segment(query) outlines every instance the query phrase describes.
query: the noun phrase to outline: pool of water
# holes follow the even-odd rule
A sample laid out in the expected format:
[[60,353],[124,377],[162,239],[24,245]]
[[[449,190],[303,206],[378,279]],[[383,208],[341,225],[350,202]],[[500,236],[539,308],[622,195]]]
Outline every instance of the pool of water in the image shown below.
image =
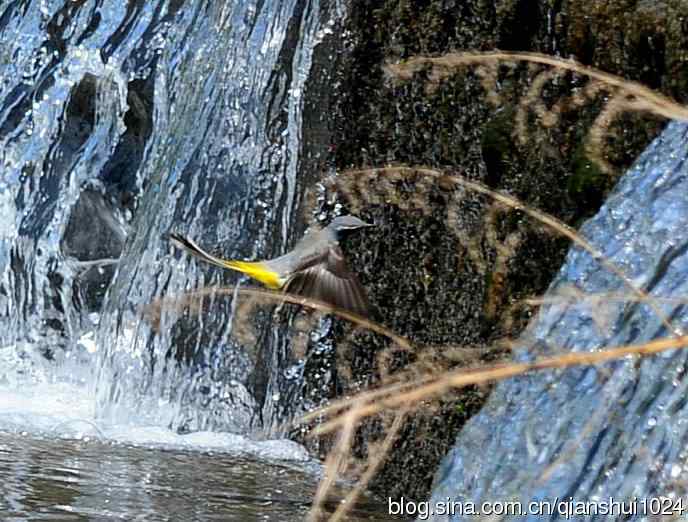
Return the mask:
[[[202,448],[188,449],[161,446],[154,448],[126,443],[85,438],[81,440],[42,437],[28,434],[0,432],[0,481],[3,493],[0,499],[1,520],[213,520],[236,521],[267,520],[284,521],[303,520],[308,512],[318,475],[313,465],[237,454]],[[384,502],[367,500],[347,520],[384,520]],[[334,499],[329,505],[330,510],[337,503]]]
[[[58,361],[29,364],[29,358],[16,359],[17,347],[0,352],[0,520],[206,520],[249,521],[255,520],[298,521],[305,519],[322,473],[322,465],[311,458],[301,445],[286,439],[266,440],[258,435],[206,431],[184,434],[133,417],[117,422],[97,416],[95,388],[90,377],[93,373],[92,358],[66,358]],[[347,520],[387,520],[385,501],[368,497],[363,499]],[[347,493],[347,485],[335,488],[327,506],[332,511]]]

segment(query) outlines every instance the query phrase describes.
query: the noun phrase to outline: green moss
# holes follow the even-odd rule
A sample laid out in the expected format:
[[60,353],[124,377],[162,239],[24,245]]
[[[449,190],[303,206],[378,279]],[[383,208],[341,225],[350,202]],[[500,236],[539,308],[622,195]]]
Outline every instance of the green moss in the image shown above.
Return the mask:
[[610,175],[604,172],[595,161],[588,157],[586,153],[584,144],[582,142],[574,152],[571,162],[572,172],[567,182],[567,190],[568,196],[572,201],[577,202],[582,206],[594,209],[598,208],[601,204],[610,184]]
[[484,128],[481,140],[481,147],[482,155],[487,171],[486,183],[492,187],[497,185],[506,169],[509,159],[513,154],[513,140],[512,136],[513,130],[514,115],[512,110],[504,110],[487,122]]
[[[548,83],[537,96],[526,99],[534,79],[544,69],[522,65],[500,68],[488,102],[484,83],[472,68],[463,69],[428,90],[427,71],[420,71],[413,80],[394,84],[383,77],[381,65],[419,54],[441,54],[449,51],[508,49],[572,56],[584,63],[648,85],[680,100],[688,94],[688,4],[683,0],[640,2],[633,0],[469,0],[458,2],[435,0],[353,0],[349,24],[354,48],[342,55],[341,82],[330,123],[336,148],[329,161],[338,169],[403,163],[448,169],[502,191],[573,226],[596,211],[616,178],[605,173],[586,155],[583,143],[605,102],[601,95],[583,107],[564,107],[554,125],[544,128],[534,112],[535,104],[548,109],[587,85],[587,79],[569,74]],[[386,203],[363,209],[380,227],[356,239],[348,257],[361,278],[378,313],[376,320],[422,345],[487,346],[500,337],[517,337],[530,316],[526,310],[505,320],[510,304],[545,291],[567,252],[568,242],[544,231],[520,212],[506,211],[496,219],[498,243],[517,230],[524,236],[500,269],[495,268],[496,246],[485,228],[492,200],[470,193],[454,204],[452,222],[437,196],[428,216],[400,210],[402,196],[391,194]],[[480,407],[484,394],[466,389],[452,394],[453,404],[444,403],[436,414],[411,418],[372,485],[380,494],[419,499],[426,498],[439,459],[448,451],[463,422]],[[619,173],[625,170],[661,128],[645,116],[632,117],[619,115],[605,139],[604,157]],[[338,351],[338,361],[351,367],[352,381],[375,382],[374,359],[387,344],[366,338],[347,357]],[[525,106],[527,114],[516,136],[516,113]],[[365,455],[366,435],[358,436],[355,448]],[[485,307],[491,295],[495,315],[486,318]],[[477,264],[466,251],[479,248]]]

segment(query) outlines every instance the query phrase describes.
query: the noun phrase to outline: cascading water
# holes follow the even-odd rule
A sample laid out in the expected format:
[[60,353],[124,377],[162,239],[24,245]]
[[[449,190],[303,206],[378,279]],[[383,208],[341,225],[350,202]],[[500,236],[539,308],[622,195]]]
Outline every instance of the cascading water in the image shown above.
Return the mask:
[[[587,503],[638,500],[633,509],[628,503],[624,510],[632,520],[651,514],[642,506],[664,506],[676,516],[682,515],[673,508],[682,505],[685,517],[688,429],[686,402],[686,350],[674,350],[641,359],[631,357],[598,367],[581,367],[558,371],[533,373],[499,384],[484,409],[467,423],[437,474],[432,501],[472,501],[478,506],[484,501],[520,501],[525,510],[531,501],[549,501],[554,513],[530,513],[530,519],[568,519],[565,510]],[[688,319],[685,308],[688,232],[688,208],[685,195],[688,188],[688,125],[672,122],[623,178],[598,214],[583,227],[580,233],[639,287],[655,299],[655,308],[636,300],[633,291],[582,248],[574,247],[548,293],[555,301],[544,305],[525,333],[517,357],[526,360],[564,350],[589,351],[623,345],[636,345],[671,334],[662,319],[678,332],[687,331]],[[573,519],[610,519],[602,513]],[[455,517],[438,517],[434,520],[464,519],[457,512]]]
[[[318,470],[302,447],[288,440],[254,440],[243,435],[270,432],[299,408],[300,370],[289,354],[289,340],[273,322],[268,308],[249,318],[253,340],[241,343],[235,335],[237,300],[209,296],[200,316],[161,306],[154,320],[148,305],[204,286],[237,281],[235,276],[199,264],[171,248],[165,235],[174,230],[228,256],[252,258],[279,255],[300,232],[292,223],[303,189],[301,177],[314,151],[302,143],[305,91],[312,76],[314,56],[334,52],[324,42],[346,15],[340,3],[315,0],[193,0],[105,1],[9,0],[0,2],[0,450],[0,517],[25,519],[36,513],[59,519],[148,517],[302,520],[312,498]],[[317,67],[325,74],[334,62],[329,56]]]
[[73,2],[5,2],[0,11],[2,108],[0,114],[2,224],[0,230],[0,339],[4,361],[4,381],[15,389],[28,381],[72,380],[97,387],[97,417],[105,423],[133,423],[169,427],[180,431],[217,430],[244,433],[280,422],[290,406],[279,404],[288,359],[286,342],[265,317],[254,319],[257,341],[247,348],[231,338],[235,305],[231,299],[216,298],[206,314],[194,317],[163,309],[153,326],[142,311],[156,299],[237,279],[196,263],[170,247],[165,234],[179,231],[231,257],[266,257],[280,254],[293,238],[290,226],[302,190],[296,178],[300,163],[303,96],[315,48],[343,16],[341,6],[310,1],[104,2],[96,0]]
[[[261,424],[255,388],[251,381],[257,372],[270,372],[227,340],[232,326],[232,308],[218,301],[217,314],[187,327],[169,331],[177,317],[166,323],[164,312],[158,336],[141,320],[140,307],[163,295],[183,293],[186,289],[202,287],[221,279],[208,280],[194,262],[178,262],[163,235],[174,229],[207,242],[233,245],[228,254],[247,257],[274,255],[288,238],[286,225],[291,221],[295,202],[301,99],[317,28],[318,5],[311,5],[307,11],[296,2],[269,5],[248,3],[213,7],[188,19],[190,26],[166,39],[166,48],[183,50],[157,66],[156,89],[164,92],[154,115],[161,132],[154,133],[140,172],[149,183],[143,193],[134,231],[114,282],[98,338],[107,351],[99,384],[101,413],[113,417],[129,416],[132,409],[155,424],[187,429],[227,429],[240,432]],[[292,56],[284,45],[290,30],[297,30],[301,45]],[[183,346],[186,353],[169,356],[172,346]]]

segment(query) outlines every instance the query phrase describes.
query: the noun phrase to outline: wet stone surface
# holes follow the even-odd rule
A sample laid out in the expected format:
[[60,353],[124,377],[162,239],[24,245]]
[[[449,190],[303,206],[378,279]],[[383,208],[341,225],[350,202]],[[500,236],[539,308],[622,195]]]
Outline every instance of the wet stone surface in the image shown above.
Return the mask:
[[[688,415],[686,408],[686,350],[675,350],[639,359],[626,358],[600,366],[534,373],[499,384],[482,411],[468,422],[438,472],[433,498],[476,501],[518,499],[526,505],[530,500],[551,499],[563,495],[582,501],[670,496],[684,497],[688,494],[680,477],[685,476]],[[621,180],[597,215],[583,226],[580,233],[643,290],[656,300],[658,310],[675,330],[686,331],[688,319],[682,300],[686,294],[688,209],[684,195],[688,187],[687,149],[688,125],[672,123]],[[633,302],[634,293],[617,277],[606,270],[587,252],[573,247],[546,296],[566,296],[562,302],[544,305],[521,337],[516,359],[529,360],[559,351],[594,351],[608,347],[639,344],[672,334],[648,304]],[[621,294],[631,301],[605,299],[595,304],[580,298],[569,299],[572,291],[582,294]],[[666,299],[676,298],[680,302],[666,303]]]
[[[616,2],[436,1],[382,0],[352,3],[341,75],[332,161],[339,171],[398,164],[423,165],[458,173],[514,195],[527,204],[550,213],[575,228],[596,212],[617,180],[661,130],[665,122],[645,115],[619,114],[608,128],[602,155],[612,171],[606,174],[586,149],[587,134],[604,104],[602,96],[593,98],[584,106],[562,113],[553,126],[545,126],[531,111],[536,102],[548,108],[586,86],[587,79],[567,73],[545,82],[532,99],[529,90],[547,68],[519,65],[497,69],[497,82],[486,88],[477,68],[463,67],[440,82],[433,82],[430,71],[420,70],[410,81],[394,81],[382,71],[385,63],[396,63],[418,54],[436,56],[455,51],[533,51],[578,59],[583,63],[645,84],[684,102],[688,69],[685,62],[688,7],[684,2]],[[485,346],[502,337],[516,337],[527,324],[532,310],[511,308],[520,299],[543,294],[565,258],[569,243],[534,224],[520,213],[495,207],[489,199],[470,193],[454,204],[437,197],[420,209],[409,209],[384,190],[385,180],[372,177],[354,198],[342,197],[341,203],[381,226],[364,237],[350,239],[349,251],[376,308],[375,319],[422,344]],[[440,408],[412,421],[376,480],[375,487],[386,494],[424,499],[428,495],[434,470],[466,419],[479,408],[485,391],[471,390],[467,396],[458,391]],[[351,343],[354,349],[342,351],[339,364],[353,373],[343,388],[355,388],[356,382],[376,382],[375,354],[385,349],[386,342],[369,338]],[[517,116],[521,104],[528,106],[527,133],[518,130]],[[377,432],[374,426],[363,429],[368,435]],[[358,450],[366,455],[365,441]]]

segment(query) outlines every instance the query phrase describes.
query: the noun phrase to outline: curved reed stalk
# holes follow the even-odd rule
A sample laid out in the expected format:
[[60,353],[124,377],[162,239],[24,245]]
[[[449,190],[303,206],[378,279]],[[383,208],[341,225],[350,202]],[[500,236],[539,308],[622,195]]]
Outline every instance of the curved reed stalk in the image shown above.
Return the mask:
[[[642,112],[669,119],[688,120],[688,108],[667,97],[640,84],[571,60],[567,60],[537,53],[496,51],[492,52],[457,52],[435,57],[425,56],[416,56],[397,64],[386,64],[383,68],[387,75],[396,79],[409,80],[416,71],[428,66],[432,68],[429,88],[461,67],[474,66],[484,88],[489,102],[495,106],[499,105],[499,94],[496,86],[497,68],[501,62],[515,63],[520,61],[549,66],[554,69],[537,73],[525,95],[518,103],[515,120],[517,130],[516,135],[522,145],[527,143],[529,134],[527,118],[528,111],[533,111],[545,129],[554,126],[566,108],[579,108],[603,92],[609,94],[600,113],[596,117],[585,139],[585,152],[597,165],[602,172],[612,174],[615,169],[605,158],[603,152],[605,138],[617,116],[625,112]],[[560,100],[548,109],[540,96],[546,84],[567,70],[590,78],[590,84],[569,98]]]
[[[356,397],[354,401],[350,401],[351,409],[356,408],[356,417],[361,418],[372,416],[384,410],[393,410],[400,407],[407,408],[411,405],[434,398],[450,389],[498,381],[535,371],[550,369],[561,369],[576,366],[596,365],[630,356],[648,356],[671,350],[688,348],[688,335],[674,338],[665,338],[639,345],[626,345],[593,352],[569,353],[542,358],[530,363],[510,363],[466,370],[462,369],[431,378],[417,385],[411,390],[400,393],[395,385],[387,390],[384,386],[375,391],[374,402],[369,401],[365,393]],[[315,430],[316,434],[326,434],[341,428],[348,413],[337,413],[337,417],[321,425]]]
[[172,309],[178,310],[189,307],[198,300],[207,296],[229,296],[242,295],[263,298],[272,302],[296,304],[314,309],[324,313],[333,314],[343,319],[386,337],[405,350],[413,350],[414,346],[410,340],[375,322],[367,319],[357,314],[341,309],[322,301],[293,294],[252,287],[243,287],[236,285],[225,287],[210,287],[183,293],[185,294],[160,298],[144,306],[142,311],[153,323],[158,322],[161,311]]
[[450,53],[437,57],[419,56],[412,57],[402,63],[385,65],[384,69],[390,76],[407,80],[412,78],[413,74],[428,65],[433,66],[434,78],[440,79],[458,68],[469,65],[477,65],[495,62],[509,62],[522,61],[550,66],[578,73],[603,83],[635,98],[629,101],[632,105],[633,110],[649,112],[669,119],[688,120],[688,109],[671,99],[648,88],[643,85],[585,65],[573,60],[566,60],[538,53],[528,52],[464,52]]
[[678,327],[673,327],[664,313],[652,300],[648,294],[641,289],[619,268],[607,259],[601,251],[596,248],[573,229],[551,215],[528,206],[514,197],[491,189],[480,183],[469,180],[457,174],[451,176],[439,170],[425,167],[400,167],[385,167],[374,169],[350,170],[340,173],[340,177],[355,176],[363,176],[368,177],[373,173],[378,175],[397,177],[401,175],[418,173],[435,180],[435,182],[446,186],[461,186],[471,191],[485,195],[502,204],[526,214],[535,219],[553,231],[567,238],[588,252],[601,265],[615,275],[638,297],[639,301],[648,304],[670,333],[677,336],[684,335]]
[[328,453],[325,464],[325,474],[320,482],[313,501],[311,509],[307,518],[308,522],[318,522],[321,518],[321,507],[325,500],[330,489],[335,483],[339,473],[345,464],[351,448],[355,431],[358,421],[358,408],[353,407],[346,415],[343,419],[343,428],[340,433],[336,445]]
[[[591,353],[568,353],[542,358],[530,363],[509,363],[423,375],[405,382],[392,382],[371,390],[361,392],[350,398],[340,399],[301,418],[304,423],[324,418],[323,423],[313,429],[309,436],[320,436],[339,431],[340,435],[352,433],[352,422],[359,423],[364,419],[387,412],[394,412],[396,416],[392,429],[388,433],[380,453],[373,455],[368,467],[352,492],[353,500],[364,489],[390,447],[403,419],[428,401],[435,399],[455,388],[490,383],[535,371],[599,364],[631,355],[644,356],[688,346],[688,336],[683,336],[681,330],[672,326],[653,298],[640,288],[600,251],[569,226],[550,215],[527,206],[512,196],[495,191],[479,183],[432,168],[387,167],[378,169],[349,170],[340,174],[334,186],[344,185],[343,193],[355,194],[350,190],[359,177],[369,183],[379,179],[382,185],[391,185],[385,179],[398,181],[420,175],[445,189],[461,187],[487,196],[502,205],[522,212],[581,247],[604,267],[619,278],[634,295],[624,300],[648,304],[666,327],[675,337],[635,346],[622,346]],[[336,475],[342,463],[341,454],[346,448],[338,443],[335,453],[338,459],[336,469],[328,459],[328,473]],[[351,505],[346,503],[333,516],[333,520],[341,520]],[[314,503],[312,513],[318,514],[325,494],[321,492]],[[361,189],[356,193],[365,197],[370,192]],[[427,182],[423,182],[423,190],[429,190]],[[675,302],[659,298],[658,302]],[[322,486],[327,489],[331,483]]]
[[[377,470],[382,463],[384,458],[391,449],[402,426],[404,420],[406,416],[407,410],[402,408],[395,416],[393,423],[389,429],[381,446],[378,450],[369,460],[365,471],[360,478],[356,485],[341,503],[328,522],[339,522],[343,520],[355,504],[358,498],[362,492],[368,485],[373,478]],[[314,507],[311,512],[317,512],[317,506],[314,502]]]

